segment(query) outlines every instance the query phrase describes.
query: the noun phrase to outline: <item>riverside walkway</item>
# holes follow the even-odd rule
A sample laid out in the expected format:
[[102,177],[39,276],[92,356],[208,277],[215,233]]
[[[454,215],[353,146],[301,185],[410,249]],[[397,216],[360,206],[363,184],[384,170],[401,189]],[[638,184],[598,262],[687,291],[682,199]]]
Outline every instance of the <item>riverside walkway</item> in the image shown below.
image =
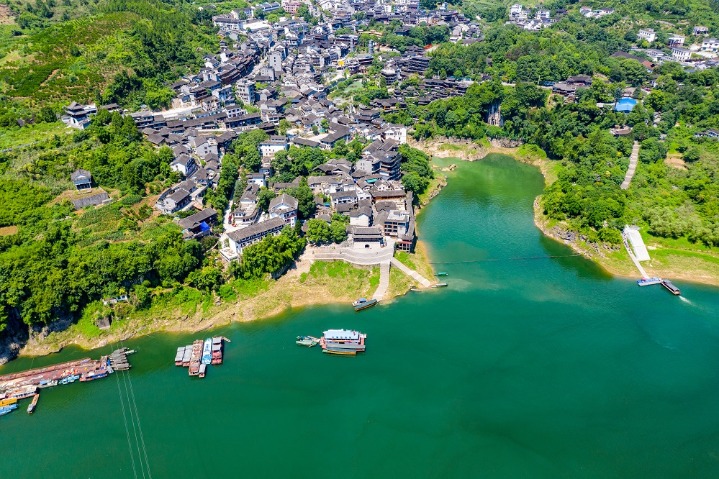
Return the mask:
[[628,189],[630,185],[637,168],[638,161],[639,147],[639,141],[634,141],[630,158],[629,166],[624,180],[621,185],[620,188],[624,190]]
[[393,257],[391,260],[391,264],[396,267],[401,271],[412,278],[424,287],[431,287],[431,282],[422,276],[417,272],[411,269]]

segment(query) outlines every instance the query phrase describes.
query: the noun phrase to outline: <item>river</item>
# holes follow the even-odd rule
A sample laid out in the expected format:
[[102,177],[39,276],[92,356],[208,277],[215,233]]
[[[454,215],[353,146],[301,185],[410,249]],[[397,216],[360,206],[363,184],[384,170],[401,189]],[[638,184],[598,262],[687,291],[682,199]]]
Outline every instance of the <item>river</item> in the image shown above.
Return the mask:
[[[0,477],[184,478],[243,477],[512,478],[719,477],[719,289],[678,282],[684,296],[676,298],[659,286],[638,288],[632,280],[615,279],[568,248],[542,236],[532,223],[532,202],[544,184],[538,170],[498,154],[476,163],[460,163],[442,193],[420,214],[419,229],[438,270],[449,272],[447,289],[414,293],[356,315],[348,305],[293,311],[274,319],[230,326],[215,332],[229,337],[225,365],[209,368],[207,379],[188,378],[186,370],[172,365],[176,347],[188,343],[194,336],[157,334],[126,343],[137,350],[130,375],[45,390],[32,417],[21,410],[0,418],[1,449]],[[327,328],[355,328],[368,333],[366,354],[356,357],[331,357],[293,344],[298,334],[320,335]],[[68,348],[60,354],[34,359],[21,358],[0,369],[2,373],[85,356],[89,353]],[[93,358],[110,349],[90,352]]]

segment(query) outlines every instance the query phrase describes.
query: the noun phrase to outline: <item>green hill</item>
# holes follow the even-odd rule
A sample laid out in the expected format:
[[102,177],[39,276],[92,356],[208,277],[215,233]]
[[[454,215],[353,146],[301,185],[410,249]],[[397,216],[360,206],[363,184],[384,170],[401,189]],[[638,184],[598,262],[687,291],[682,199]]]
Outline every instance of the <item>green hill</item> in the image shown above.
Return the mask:
[[34,109],[46,105],[58,107],[69,102],[110,101],[136,106],[142,103],[158,106],[170,100],[172,95],[163,85],[191,68],[196,69],[201,63],[202,55],[208,51],[215,51],[217,41],[208,24],[203,24],[196,11],[177,2],[177,6],[154,0],[110,0],[99,3],[91,15],[39,27],[29,27],[26,34],[4,40],[0,61],[0,91],[12,102]]

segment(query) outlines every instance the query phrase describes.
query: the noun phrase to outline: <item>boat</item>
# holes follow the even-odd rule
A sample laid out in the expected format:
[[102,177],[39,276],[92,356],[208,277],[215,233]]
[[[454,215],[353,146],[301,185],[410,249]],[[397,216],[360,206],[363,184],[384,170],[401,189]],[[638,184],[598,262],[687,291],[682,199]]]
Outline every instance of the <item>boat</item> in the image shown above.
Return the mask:
[[439,272],[435,273],[435,276],[439,277],[443,277],[448,276],[448,273],[446,272]]
[[58,380],[52,379],[54,380],[45,380],[41,381],[38,385],[39,388],[45,388],[57,386],[59,384]]
[[441,288],[446,287],[449,285],[445,282],[440,282],[433,285],[432,284],[432,288]]
[[354,307],[355,311],[360,311],[371,307],[376,305],[379,301],[376,299],[372,299],[360,298],[352,303],[353,307]]
[[190,364],[191,359],[192,355],[192,345],[189,345],[185,347],[185,349],[184,354],[182,360],[182,364],[180,364],[184,367],[188,367]]
[[37,391],[37,387],[32,385],[26,386],[14,391],[10,392],[8,395],[10,398],[21,399],[27,398],[33,396]]
[[643,278],[637,281],[638,286],[647,286],[656,284],[660,284],[662,281],[662,279],[657,277],[653,277],[649,278]]
[[212,338],[208,338],[204,341],[203,346],[202,356],[201,360],[202,364],[207,365],[211,364],[212,358]]
[[337,329],[325,331],[320,341],[323,352],[331,354],[350,355],[354,355],[358,352],[364,352],[366,348],[365,342],[366,334],[351,330]]
[[183,362],[183,359],[186,347],[182,346],[177,348],[177,350],[175,358],[175,365],[178,366],[182,366]]
[[36,393],[33,397],[32,401],[28,406],[27,410],[28,414],[32,414],[34,411],[37,405],[40,395]]
[[204,378],[206,374],[206,372],[207,364],[203,363],[201,364],[200,364],[198,376],[200,378]]
[[673,294],[676,295],[680,295],[681,293],[679,289],[672,282],[668,280],[662,280],[661,284],[669,291]]
[[59,384],[64,385],[74,382],[80,379],[80,375],[70,375],[63,378],[58,381]]
[[355,356],[357,353],[357,351],[352,351],[337,349],[323,349],[323,353],[339,355],[348,355]]
[[215,365],[222,364],[223,360],[223,337],[212,337],[212,359],[211,364]]
[[6,415],[16,409],[17,409],[17,404],[13,404],[11,405],[0,407],[0,416]]
[[108,371],[104,369],[96,370],[86,372],[84,375],[80,376],[80,382],[87,382],[107,377],[108,375]]
[[199,373],[199,368],[201,363],[204,341],[200,339],[193,341],[191,349],[191,356],[189,364],[188,374],[191,376],[197,376]]
[[17,402],[17,398],[6,398],[1,400],[0,401],[0,407],[3,407],[18,403]]
[[312,347],[318,344],[320,340],[317,338],[310,336],[297,336],[296,340],[296,344],[301,346]]

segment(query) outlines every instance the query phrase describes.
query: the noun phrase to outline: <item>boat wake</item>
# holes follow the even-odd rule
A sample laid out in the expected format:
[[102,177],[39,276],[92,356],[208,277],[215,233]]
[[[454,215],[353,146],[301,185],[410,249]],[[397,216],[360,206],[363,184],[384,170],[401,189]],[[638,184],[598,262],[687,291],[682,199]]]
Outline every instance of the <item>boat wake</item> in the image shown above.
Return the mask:
[[689,304],[690,305],[694,306],[694,303],[693,303],[689,300],[683,296],[679,296],[679,299],[685,303]]

